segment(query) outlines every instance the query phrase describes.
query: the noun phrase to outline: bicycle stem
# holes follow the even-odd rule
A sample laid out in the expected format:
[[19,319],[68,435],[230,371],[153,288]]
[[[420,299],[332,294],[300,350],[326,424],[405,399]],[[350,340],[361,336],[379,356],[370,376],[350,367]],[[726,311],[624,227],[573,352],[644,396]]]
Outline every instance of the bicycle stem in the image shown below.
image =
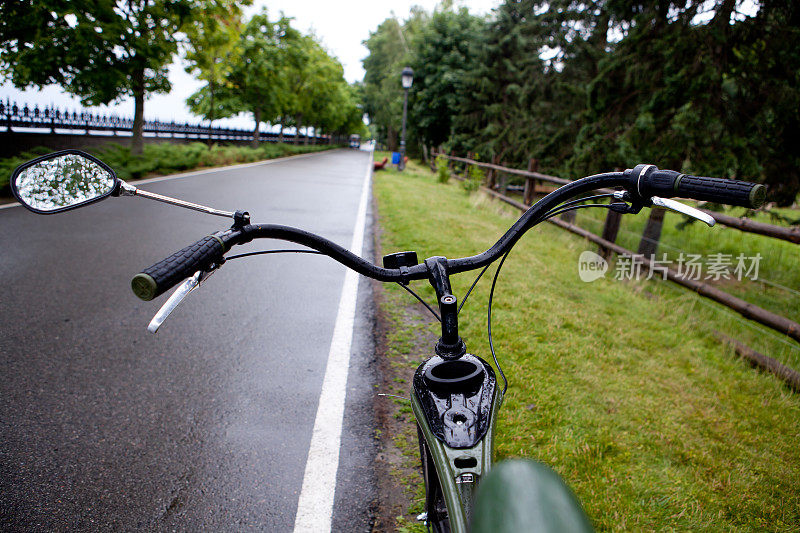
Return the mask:
[[458,359],[466,353],[466,347],[458,332],[458,312],[457,299],[452,293],[447,267],[448,259],[439,255],[425,259],[424,263],[428,271],[429,281],[436,292],[440,310],[442,334],[435,347],[436,354],[447,360]]

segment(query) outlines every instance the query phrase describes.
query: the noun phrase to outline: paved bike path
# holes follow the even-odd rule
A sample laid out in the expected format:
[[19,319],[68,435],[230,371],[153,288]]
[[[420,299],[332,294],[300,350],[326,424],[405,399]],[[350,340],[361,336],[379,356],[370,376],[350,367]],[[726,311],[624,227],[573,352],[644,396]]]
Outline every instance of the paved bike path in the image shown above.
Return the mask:
[[[128,289],[131,274],[202,236],[221,228],[227,220],[135,198],[120,198],[59,215],[35,216],[18,207],[0,210],[0,364],[0,527],[5,529],[90,530],[251,530],[288,531],[292,530],[345,272],[344,268],[326,257],[303,254],[271,255],[229,262],[176,310],[154,337],[144,328],[166,296],[149,303],[139,302]],[[141,188],[224,209],[249,209],[254,221],[293,225],[321,234],[348,248],[370,154],[344,150],[148,183]],[[372,349],[369,283],[360,282],[333,522],[334,531],[367,530],[369,502],[374,498],[371,462],[374,450],[371,419]],[[242,248],[296,247],[290,244],[262,241]]]

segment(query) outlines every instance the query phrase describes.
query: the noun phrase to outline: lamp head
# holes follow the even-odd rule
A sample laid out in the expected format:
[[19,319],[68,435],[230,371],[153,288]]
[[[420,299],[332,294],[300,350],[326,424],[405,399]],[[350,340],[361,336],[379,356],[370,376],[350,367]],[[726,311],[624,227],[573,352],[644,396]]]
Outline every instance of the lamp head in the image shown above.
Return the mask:
[[408,89],[412,86],[413,80],[413,70],[409,67],[405,67],[402,72],[401,77],[402,82],[402,86],[404,89]]

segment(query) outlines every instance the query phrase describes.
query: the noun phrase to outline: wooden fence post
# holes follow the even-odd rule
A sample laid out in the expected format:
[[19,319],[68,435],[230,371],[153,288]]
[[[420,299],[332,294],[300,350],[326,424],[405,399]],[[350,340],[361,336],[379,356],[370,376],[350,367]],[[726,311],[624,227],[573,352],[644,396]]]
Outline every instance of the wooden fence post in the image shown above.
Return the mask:
[[[498,189],[500,193],[505,196],[507,195],[508,178],[508,174],[504,173],[500,173],[499,180],[499,187]],[[506,167],[507,163],[502,161],[501,166]]]
[[[493,190],[495,183],[495,169],[490,168],[487,173],[486,180],[486,187]],[[493,155],[491,159],[491,164],[497,165],[499,158],[497,155]]]
[[643,255],[648,258],[655,255],[659,242],[665,213],[665,209],[652,209],[646,225],[643,232],[638,248],[637,253]]
[[[534,178],[526,177],[523,198],[523,203],[527,205],[532,205],[535,188],[535,183]],[[538,160],[534,158],[529,158],[527,170],[530,172],[538,172]]]
[[574,223],[576,216],[576,212],[577,211],[573,210],[571,211],[567,211],[560,215],[560,218],[565,222],[572,224]]
[[[622,214],[618,212],[609,209],[608,211],[603,229],[601,238],[612,243],[615,243],[621,223]],[[613,255],[613,251],[605,246],[600,245],[598,252],[605,260],[609,260]]]

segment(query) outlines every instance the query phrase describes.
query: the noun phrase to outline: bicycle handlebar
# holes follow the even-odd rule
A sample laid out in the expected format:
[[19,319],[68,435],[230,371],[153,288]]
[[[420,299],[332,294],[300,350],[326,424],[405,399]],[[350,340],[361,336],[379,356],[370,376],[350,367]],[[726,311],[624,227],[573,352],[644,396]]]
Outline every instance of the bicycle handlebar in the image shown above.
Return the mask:
[[636,180],[636,192],[643,198],[649,198],[653,196],[668,198],[679,196],[704,201],[734,205],[754,209],[763,205],[766,195],[766,189],[765,185],[736,180],[707,177],[692,176],[669,170],[660,170],[653,165],[638,165],[634,169],[625,171],[631,179]]
[[[590,176],[568,183],[544,197],[526,211],[491,248],[482,253],[469,257],[447,260],[446,267],[448,275],[477,269],[491,263],[510,250],[525,232],[543,220],[545,214],[562,202],[582,193],[609,187],[623,187],[638,204],[649,205],[652,195],[667,198],[678,196],[755,208],[763,203],[766,191],[763,185],[740,181],[690,176],[673,171],[659,169],[652,165],[638,165],[633,169]],[[243,244],[257,238],[267,238],[288,241],[306,246],[322,253],[363,275],[384,282],[403,282],[429,278],[428,268],[423,263],[400,270],[380,267],[356,255],[339,245],[318,235],[292,227],[269,224],[249,224],[244,226],[208,236],[144,270],[133,278],[132,287],[135,294],[143,300],[151,300],[193,273],[224,261],[223,254],[237,244]]]

